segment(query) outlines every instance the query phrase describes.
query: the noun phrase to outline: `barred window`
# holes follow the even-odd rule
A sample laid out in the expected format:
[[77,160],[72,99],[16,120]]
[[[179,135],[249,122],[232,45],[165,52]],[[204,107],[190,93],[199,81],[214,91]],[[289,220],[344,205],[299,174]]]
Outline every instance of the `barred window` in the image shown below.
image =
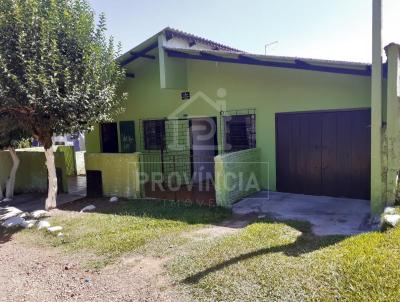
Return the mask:
[[143,130],[145,150],[160,150],[165,148],[165,121],[163,120],[145,120],[147,121],[143,121]]
[[255,117],[254,113],[249,115],[240,115],[226,116],[224,117],[225,125],[225,152],[234,152],[254,148],[256,147],[256,138]]

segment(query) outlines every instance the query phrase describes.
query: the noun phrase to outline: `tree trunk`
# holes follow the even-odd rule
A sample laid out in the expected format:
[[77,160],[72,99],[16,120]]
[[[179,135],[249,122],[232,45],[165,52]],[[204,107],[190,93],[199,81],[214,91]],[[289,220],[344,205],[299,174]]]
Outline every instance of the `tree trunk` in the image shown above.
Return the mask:
[[20,162],[20,161],[16,152],[14,148],[8,148],[9,152],[13,162],[13,164],[12,168],[10,172],[9,178],[6,185],[6,198],[5,200],[9,201],[13,199],[14,195],[14,192],[16,175]]
[[51,145],[50,147],[45,149],[46,163],[46,164],[48,171],[48,197],[47,197],[45,206],[46,210],[48,210],[56,208],[57,204],[56,200],[57,194],[57,178],[55,164],[55,162],[54,153]]
[[4,199],[3,190],[2,184],[0,182],[0,201],[2,201]]

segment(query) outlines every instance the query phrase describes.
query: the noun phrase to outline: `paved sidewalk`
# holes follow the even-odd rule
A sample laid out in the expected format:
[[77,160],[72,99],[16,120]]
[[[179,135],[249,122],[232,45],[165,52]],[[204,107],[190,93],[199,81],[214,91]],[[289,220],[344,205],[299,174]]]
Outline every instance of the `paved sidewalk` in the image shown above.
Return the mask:
[[[45,202],[47,195],[38,193],[33,193],[29,194],[16,195],[12,201],[8,202],[0,202],[0,207],[3,208],[10,207],[14,207],[19,209],[24,212],[31,212],[37,210],[44,210],[45,206]],[[74,194],[59,194],[57,198],[57,207],[64,204],[83,198],[85,196]]]
[[351,235],[360,233],[370,231],[371,227],[368,223],[370,216],[370,202],[367,200],[328,197],[324,196],[312,196],[296,194],[263,191],[244,199],[233,205],[233,212],[237,215],[245,215],[252,214],[265,215],[268,217],[279,220],[292,220],[307,221],[312,224],[312,231],[317,235]]
[[[31,193],[27,194],[15,195],[13,200],[9,202],[0,202],[0,207],[4,208],[7,207],[14,207],[19,209],[25,212],[29,212],[37,210],[43,210],[45,206],[45,201],[48,194],[40,193]],[[73,201],[78,200],[86,196],[86,177],[79,176],[77,177],[69,177],[68,182],[69,193],[67,194],[62,193],[57,196],[57,207],[62,205]]]

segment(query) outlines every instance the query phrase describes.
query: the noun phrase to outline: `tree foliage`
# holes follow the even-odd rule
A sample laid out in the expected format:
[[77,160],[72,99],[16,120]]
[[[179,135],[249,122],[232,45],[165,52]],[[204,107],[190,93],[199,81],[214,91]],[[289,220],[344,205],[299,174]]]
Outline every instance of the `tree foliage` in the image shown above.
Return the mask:
[[14,119],[8,114],[2,113],[0,116],[0,150],[9,148],[16,149],[18,148],[28,140],[30,139],[29,131],[26,128],[23,123],[19,121]]
[[106,38],[105,18],[102,14],[96,27],[95,22],[95,14],[85,0],[0,0],[0,113],[7,113],[20,120],[29,128],[33,136],[45,145],[46,149],[50,148],[53,134],[73,133],[86,130],[93,124],[109,120],[119,109],[124,95],[118,93],[118,87],[124,77],[124,72],[114,60],[120,51],[115,46],[113,40]]

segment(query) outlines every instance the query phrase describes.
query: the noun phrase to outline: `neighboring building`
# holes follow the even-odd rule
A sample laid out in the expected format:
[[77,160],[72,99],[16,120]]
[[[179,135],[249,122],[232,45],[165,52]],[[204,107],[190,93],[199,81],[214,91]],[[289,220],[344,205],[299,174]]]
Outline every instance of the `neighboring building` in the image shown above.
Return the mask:
[[[69,135],[64,135],[54,136],[52,139],[54,145],[56,145],[73,146],[75,151],[85,151],[85,135],[81,133],[77,133],[79,134]],[[36,140],[34,140],[32,144],[33,147],[38,147],[43,146]]]
[[85,135],[81,133],[77,133],[77,134],[70,135],[56,136],[53,137],[53,144],[56,145],[74,146],[74,150],[77,151],[85,151]]
[[[371,64],[273,56],[254,55],[170,28],[166,28],[119,58],[120,63],[125,67],[127,76],[122,90],[128,93],[128,98],[124,106],[126,110],[115,123],[102,124],[86,135],[86,148],[89,156],[94,153],[128,153],[141,152],[141,171],[161,172],[164,178],[173,171],[180,175],[181,185],[185,176],[193,176],[194,182],[198,184],[209,180],[210,175],[214,177],[214,156],[236,152],[250,164],[258,162],[261,189],[295,193],[369,199],[371,195]],[[397,62],[394,55],[392,65],[389,61],[389,74],[398,72]],[[243,150],[255,148],[258,155],[244,156]],[[373,207],[377,212],[386,197],[382,197]],[[396,86],[388,79],[387,95]],[[122,190],[113,186],[114,194]],[[149,190],[145,188],[143,194],[150,196]],[[96,164],[91,163],[91,169],[96,171]],[[396,50],[398,61],[398,45],[392,45]],[[114,177],[126,177],[117,172]],[[218,200],[220,188],[216,188]],[[387,76],[388,63],[384,68]],[[386,120],[386,110],[382,116]]]

